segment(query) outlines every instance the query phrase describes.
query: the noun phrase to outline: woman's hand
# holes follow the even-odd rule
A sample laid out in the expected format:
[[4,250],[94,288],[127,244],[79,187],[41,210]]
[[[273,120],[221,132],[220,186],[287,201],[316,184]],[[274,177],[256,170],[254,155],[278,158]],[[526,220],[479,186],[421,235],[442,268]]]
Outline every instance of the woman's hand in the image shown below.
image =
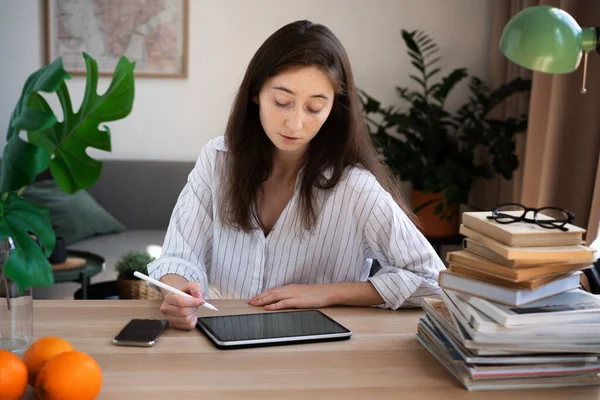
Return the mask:
[[180,290],[193,296],[195,298],[189,298],[169,292],[165,294],[163,302],[160,307],[160,311],[164,313],[169,324],[177,329],[190,330],[196,326],[197,318],[196,314],[198,307],[205,303],[202,297],[200,284],[196,282],[188,282]]
[[256,306],[263,306],[267,310],[277,310],[289,308],[320,308],[330,306],[334,304],[334,286],[330,284],[293,284],[270,289],[250,299],[249,304]]

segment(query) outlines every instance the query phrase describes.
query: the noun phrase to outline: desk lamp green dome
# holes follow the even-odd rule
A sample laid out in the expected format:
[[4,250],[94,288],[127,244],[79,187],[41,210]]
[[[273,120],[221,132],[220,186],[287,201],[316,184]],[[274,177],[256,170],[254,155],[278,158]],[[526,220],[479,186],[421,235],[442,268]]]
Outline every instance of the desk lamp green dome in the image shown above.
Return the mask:
[[513,17],[504,28],[499,45],[502,52],[506,57],[515,63],[531,70],[553,74],[560,74],[572,72],[579,66],[582,54],[585,56],[584,64],[582,93],[586,93],[585,84],[588,53],[595,49],[600,53],[600,28],[590,27],[581,28],[572,16],[560,9],[549,6],[533,6],[525,9]]

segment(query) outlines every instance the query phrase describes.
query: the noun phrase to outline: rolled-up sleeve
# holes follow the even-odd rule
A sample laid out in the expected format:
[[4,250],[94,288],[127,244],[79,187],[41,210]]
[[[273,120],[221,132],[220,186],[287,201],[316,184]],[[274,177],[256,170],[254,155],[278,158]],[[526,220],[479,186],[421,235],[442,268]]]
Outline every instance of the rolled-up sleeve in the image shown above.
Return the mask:
[[439,272],[446,268],[430,244],[387,192],[379,196],[367,220],[365,227],[365,242],[367,255],[376,259],[381,265],[381,269],[369,279],[385,302],[384,306],[395,310],[401,307],[419,307],[423,297],[440,297],[440,289],[438,282]]
[[215,157],[216,150],[212,149],[210,141],[202,150],[193,169],[188,176],[187,182],[179,196],[171,216],[160,257],[148,265],[148,274],[159,281],[165,274],[179,274],[189,281],[201,283],[203,297],[207,298],[209,294],[208,287],[207,268],[211,262],[213,231],[213,204],[212,193]]

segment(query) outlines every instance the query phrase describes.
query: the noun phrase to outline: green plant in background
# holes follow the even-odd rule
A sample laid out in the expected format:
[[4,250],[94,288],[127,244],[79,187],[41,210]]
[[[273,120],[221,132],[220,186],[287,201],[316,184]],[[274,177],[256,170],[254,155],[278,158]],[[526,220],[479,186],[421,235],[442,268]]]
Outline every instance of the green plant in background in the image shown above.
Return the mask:
[[146,252],[134,250],[123,254],[119,260],[115,265],[115,269],[119,274],[119,279],[136,279],[133,274],[136,271],[140,272],[146,275],[148,274],[147,265],[155,259]]
[[[36,71],[27,79],[20,97],[10,119],[2,161],[0,176],[0,191],[2,195],[0,206],[0,240],[11,238],[15,248],[0,271],[0,283],[5,277],[16,282],[20,290],[54,283],[49,259],[55,245],[55,237],[47,208],[25,201],[21,196],[26,187],[35,181],[36,176],[48,168],[57,184],[67,194],[92,186],[100,176],[103,163],[88,156],[86,150],[90,147],[111,152],[110,129],[100,123],[122,119],[132,111],[134,96],[134,64],[122,56],[117,65],[109,87],[103,95],[97,95],[98,69],[96,61],[84,52],[87,74],[85,93],[79,110],[74,113],[69,92],[65,80],[71,77],[64,69],[60,58]],[[63,119],[60,123],[52,109],[39,92],[56,93],[62,109]]]
[[[406,110],[391,106],[384,109],[381,103],[361,90],[361,99],[375,145],[393,172],[403,181],[411,181],[413,189],[427,193],[442,193],[443,200],[437,201],[435,213],[448,218],[452,217],[444,214],[444,201],[448,204],[467,203],[469,194],[476,178],[492,178],[495,172],[510,180],[519,163],[515,151],[515,135],[527,129],[527,115],[517,118],[493,118],[489,113],[499,104],[514,94],[530,91],[531,83],[528,79],[517,78],[493,90],[475,76],[469,76],[466,68],[455,69],[436,82],[433,78],[442,71],[437,65],[441,58],[437,55],[439,48],[432,38],[422,31],[401,31],[412,64],[418,73],[409,75],[418,85],[418,90],[411,90],[405,87],[398,87],[397,92],[400,98],[410,105]],[[447,110],[446,103],[449,94],[464,78],[470,78],[469,86],[470,94],[469,99],[455,111]],[[476,150],[484,147],[491,156],[491,165],[476,161]],[[416,205],[415,212],[421,209],[428,204]]]

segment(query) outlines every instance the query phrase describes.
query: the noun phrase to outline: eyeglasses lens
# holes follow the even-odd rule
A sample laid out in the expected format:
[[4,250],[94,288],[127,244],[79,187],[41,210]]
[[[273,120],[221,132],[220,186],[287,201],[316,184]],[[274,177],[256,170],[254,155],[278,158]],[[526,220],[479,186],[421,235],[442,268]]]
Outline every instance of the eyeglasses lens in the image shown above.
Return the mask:
[[512,220],[518,219],[523,216],[525,212],[525,208],[517,204],[507,204],[496,207],[495,219],[500,222],[508,222]]

